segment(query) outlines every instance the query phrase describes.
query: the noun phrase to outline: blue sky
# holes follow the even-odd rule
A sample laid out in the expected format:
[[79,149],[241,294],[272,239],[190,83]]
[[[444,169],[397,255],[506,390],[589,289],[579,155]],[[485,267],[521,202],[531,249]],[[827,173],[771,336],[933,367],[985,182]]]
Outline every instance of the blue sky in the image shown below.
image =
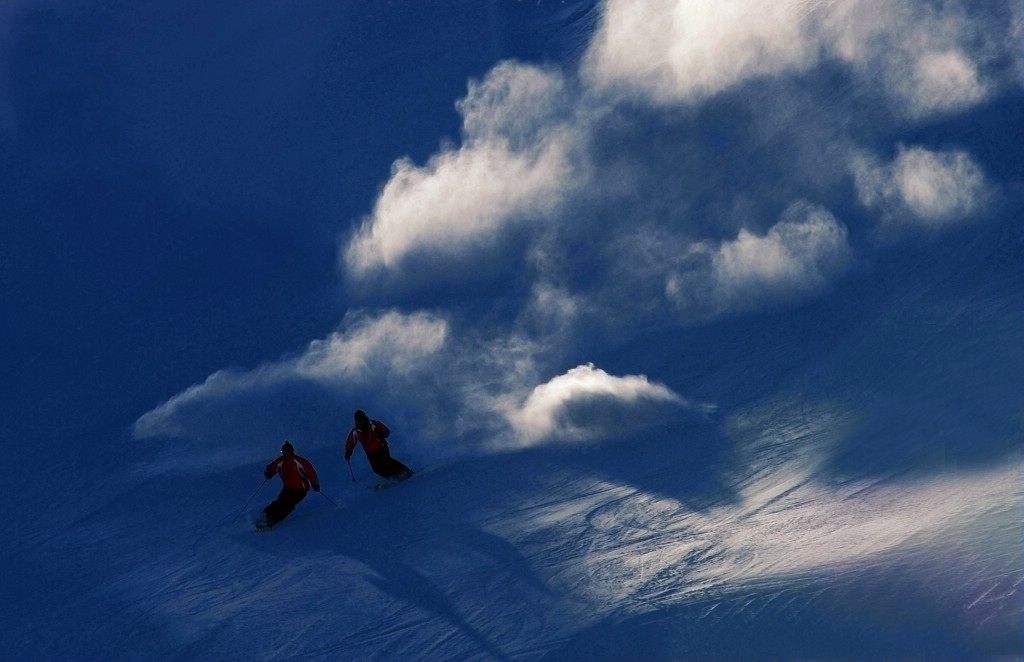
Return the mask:
[[[390,411],[426,445],[455,436],[466,451],[478,444],[510,449],[550,441],[568,404],[598,396],[629,407],[651,405],[664,420],[712,413],[722,396],[681,375],[674,360],[632,362],[623,358],[661,333],[663,358],[683,355],[682,335],[724,324],[755,328],[779,312],[833,301],[868,272],[1013,220],[1020,210],[1021,15],[1015,3],[841,1],[824,5],[661,1],[647,3],[457,2],[429,6],[408,2],[205,4],[23,1],[3,8],[3,287],[5,376],[18,386],[5,401],[5,436],[56,449],[87,430],[156,444],[169,437],[232,449],[225,461],[236,461],[258,435],[334,435],[334,415],[358,407]],[[316,415],[297,416],[296,402]]]

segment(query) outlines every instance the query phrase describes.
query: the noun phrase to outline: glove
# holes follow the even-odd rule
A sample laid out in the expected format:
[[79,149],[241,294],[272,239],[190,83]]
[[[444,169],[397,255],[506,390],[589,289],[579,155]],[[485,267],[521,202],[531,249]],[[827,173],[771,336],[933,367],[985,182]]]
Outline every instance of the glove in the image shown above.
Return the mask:
[[345,458],[346,462],[350,461],[351,453],[345,453]]
[[273,471],[269,470],[265,470],[264,473],[265,478],[268,480],[273,477],[274,473]]
[[312,483],[312,488],[314,492],[320,492],[321,487],[320,487],[319,483]]

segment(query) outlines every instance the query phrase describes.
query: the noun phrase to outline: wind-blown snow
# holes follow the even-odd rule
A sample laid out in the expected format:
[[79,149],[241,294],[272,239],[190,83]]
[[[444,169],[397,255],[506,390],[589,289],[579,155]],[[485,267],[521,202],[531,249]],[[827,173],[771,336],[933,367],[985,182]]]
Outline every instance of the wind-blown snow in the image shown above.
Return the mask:
[[[778,316],[795,345],[779,344],[775,324],[721,323],[717,334],[692,330],[688,344],[704,348],[688,362],[695,395],[720,405],[704,408],[641,376],[617,378],[590,365],[572,369],[525,398],[522,415],[554,426],[573,403],[604,406],[646,398],[677,409],[677,415],[638,420],[621,407],[602,435],[584,444],[545,444],[448,459],[416,441],[417,430],[395,426],[392,451],[420,471],[412,480],[389,491],[367,490],[375,482],[360,454],[353,458],[354,483],[342,458],[343,416],[333,437],[292,439],[319,468],[326,497],[312,493],[285,522],[266,535],[254,532],[251,522],[277,489],[276,482],[261,488],[261,469],[278,440],[255,444],[248,462],[212,470],[165,462],[158,473],[144,461],[107,494],[87,490],[73,509],[35,515],[48,526],[13,531],[6,564],[16,569],[17,610],[5,605],[4,649],[12,659],[506,659],[511,660],[836,658],[997,659],[1024,651],[1021,400],[1014,386],[1024,361],[1019,338],[1024,309],[1016,283],[1021,262],[1000,260],[999,240],[974,246],[989,253],[980,284],[957,290],[934,285],[957,273],[958,256],[912,287],[908,272],[892,296],[861,300],[855,293],[877,286],[857,283],[837,303]],[[764,342],[759,359],[736,353]],[[760,382],[758,364],[772,371]]]
[[[365,53],[347,51],[358,20],[423,3],[248,4],[226,43],[234,8],[209,9],[221,22],[207,34],[188,12],[158,11],[161,3],[25,13],[25,23],[1,32],[23,38],[0,83],[26,95],[8,110],[0,102],[0,134],[27,120],[20,110],[50,112],[49,123],[32,124],[25,142],[0,142],[1,211],[33,220],[59,259],[102,218],[109,191],[169,188],[166,208],[199,217],[152,242],[161,254],[223,211],[196,213],[198,195],[236,185],[219,202],[248,223],[294,223],[290,200],[320,196],[293,215],[339,215],[322,221],[313,243],[347,287],[203,334],[121,351],[122,329],[98,325],[123,300],[160,298],[175,278],[139,269],[154,291],[116,290],[91,317],[92,298],[61,317],[69,326],[30,340],[34,354],[14,366],[31,373],[65,333],[82,343],[115,336],[103,360],[78,359],[51,373],[113,372],[93,400],[136,422],[130,433],[113,434],[89,409],[14,428],[56,438],[8,438],[0,650],[6,660],[707,660],[707,659],[1024,659],[1024,170],[1019,143],[1021,118],[1021,8],[1016,2],[604,0],[579,21],[594,19],[588,43],[577,44],[577,59],[545,63],[506,60],[473,70],[448,141],[420,162],[396,152],[377,160],[383,181],[339,199],[333,178],[358,160],[339,161],[352,109],[310,108],[294,122],[318,127],[291,129],[286,89],[369,107],[388,85],[349,100],[347,84],[364,80]],[[286,438],[319,469],[322,494],[312,493],[271,533],[254,531],[254,521],[279,488],[262,470]],[[391,452],[418,471],[392,490],[371,489],[377,483],[361,451],[344,460],[352,410],[362,409],[392,426]],[[90,253],[33,290],[12,317],[46,309],[42,290],[69,290],[58,302],[78,305],[101,269]],[[220,356],[271,325],[299,326],[259,346],[276,348],[239,368]],[[94,182],[62,161],[87,143],[113,172]],[[149,12],[184,26],[150,55]],[[185,37],[205,36],[194,57],[212,70],[192,80],[178,49]],[[142,194],[116,209],[156,225],[163,208]],[[114,67],[95,95],[73,64],[82,57],[91,71]],[[275,34],[254,70],[241,66],[255,35]],[[280,133],[254,164],[243,163],[238,146]],[[5,278],[23,263],[21,238],[3,247]],[[137,321],[147,334],[166,311],[148,303]],[[406,60],[399,54],[375,71],[401,79]],[[298,135],[279,187],[276,155]],[[398,129],[368,120],[367,145]],[[207,354],[189,370],[166,371],[190,352]],[[115,120],[92,136],[91,122],[110,110]],[[232,302],[247,261],[221,293]],[[179,275],[173,250],[155,269]],[[281,195],[266,216],[250,219],[250,211]],[[215,166],[194,168],[213,141]],[[146,381],[144,406],[124,394]],[[228,132],[255,106],[265,114]],[[234,168],[261,172],[239,186]],[[303,145],[325,150],[307,165]]]

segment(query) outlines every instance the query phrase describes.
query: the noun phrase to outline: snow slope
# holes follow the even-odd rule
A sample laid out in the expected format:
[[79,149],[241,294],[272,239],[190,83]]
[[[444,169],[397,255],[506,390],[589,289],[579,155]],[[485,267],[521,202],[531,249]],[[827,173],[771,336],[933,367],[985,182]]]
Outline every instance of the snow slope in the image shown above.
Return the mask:
[[[1024,659],[1024,457],[1024,4],[1017,0],[845,0],[841,2],[672,0],[219,2],[7,0],[0,4],[0,437],[3,444],[0,660],[275,660]],[[251,523],[279,487],[261,472],[286,437],[319,467],[326,498],[313,494],[274,532],[257,535]],[[411,483],[377,492],[362,454],[352,482],[340,445],[356,407],[391,424],[396,455],[420,473]]]
[[313,493],[273,533],[255,534],[250,523],[278,488],[266,484],[240,515],[278,441],[262,438],[229,470],[202,467],[203,450],[148,443],[128,450],[116,488],[100,489],[105,459],[83,455],[76,471],[57,475],[38,492],[26,485],[7,534],[1,651],[8,660],[294,660],[932,659],[1020,659],[1024,654],[1022,479],[1024,245],[1018,224],[946,239],[891,266],[866,267],[832,296],[795,310],[757,314],[670,334],[656,330],[598,358],[611,365],[627,356],[637,365],[673,356],[676,385],[718,408],[667,428],[644,429],[626,420],[609,441],[447,459],[411,442],[415,431],[396,430],[394,453],[422,470],[414,481],[377,492],[361,454],[353,459],[359,481],[351,482],[337,437],[294,441],[321,471],[326,499]]

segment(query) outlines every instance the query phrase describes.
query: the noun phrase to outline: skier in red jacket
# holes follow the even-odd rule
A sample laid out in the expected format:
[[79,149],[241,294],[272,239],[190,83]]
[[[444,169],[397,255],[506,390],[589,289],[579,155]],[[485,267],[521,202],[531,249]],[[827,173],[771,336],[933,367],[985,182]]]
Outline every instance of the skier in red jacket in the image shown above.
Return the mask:
[[361,410],[357,410],[354,415],[355,426],[348,435],[345,444],[345,461],[350,461],[352,453],[357,442],[362,445],[372,469],[377,474],[390,480],[400,481],[410,477],[414,472],[408,467],[391,456],[386,439],[390,434],[389,428],[382,422],[378,420],[372,420]]
[[296,455],[292,444],[286,440],[281,448],[281,456],[269,463],[263,473],[268,480],[279,472],[283,486],[277,498],[263,509],[263,518],[256,524],[260,528],[269,528],[286,517],[294,510],[295,506],[305,498],[310,488],[317,492],[321,491],[314,465],[307,459]]

